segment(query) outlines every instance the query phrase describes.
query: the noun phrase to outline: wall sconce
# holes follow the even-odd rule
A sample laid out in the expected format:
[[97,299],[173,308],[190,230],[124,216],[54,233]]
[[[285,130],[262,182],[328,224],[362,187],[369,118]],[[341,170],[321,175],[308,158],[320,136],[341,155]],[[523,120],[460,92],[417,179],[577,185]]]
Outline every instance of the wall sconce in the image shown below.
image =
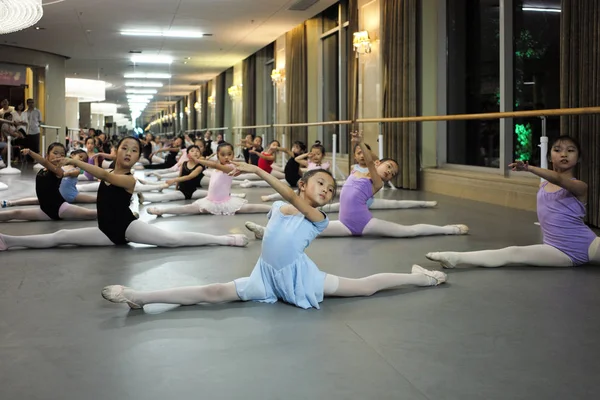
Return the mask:
[[209,96],[208,99],[208,103],[212,106],[214,107],[216,103],[215,97],[213,96]]
[[367,31],[361,31],[353,33],[353,47],[357,57],[361,54],[367,54],[371,52],[371,41],[369,35]]
[[231,99],[231,100],[235,100],[241,97],[242,93],[242,86],[241,84],[239,85],[235,85],[228,88],[228,93]]
[[199,109],[200,111],[200,104],[199,102],[195,102],[194,107],[194,109],[198,111]]
[[171,114],[172,118],[176,118],[176,113],[174,112]]
[[273,69],[271,75],[271,77],[273,85],[278,85],[285,81],[285,71],[284,69],[278,70],[280,69]]
[[184,110],[186,114],[190,114],[190,110],[188,106],[187,105],[184,109]]

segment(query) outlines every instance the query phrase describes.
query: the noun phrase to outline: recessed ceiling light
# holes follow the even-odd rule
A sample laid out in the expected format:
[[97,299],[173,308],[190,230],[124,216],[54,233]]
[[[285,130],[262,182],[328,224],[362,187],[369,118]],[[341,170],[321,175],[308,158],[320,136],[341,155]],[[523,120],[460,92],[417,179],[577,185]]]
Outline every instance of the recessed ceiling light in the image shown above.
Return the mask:
[[135,63],[145,63],[166,64],[171,64],[173,60],[172,57],[168,56],[160,55],[134,55],[131,57],[131,61]]
[[167,73],[126,73],[128,74],[124,74],[124,78],[132,78],[130,79],[136,78],[145,79],[143,78],[154,79],[169,79],[173,76],[172,75]]
[[37,27],[36,25],[35,30],[45,30],[45,28],[38,26]]
[[187,61],[184,61],[183,64],[187,64]]
[[201,38],[205,35],[201,32],[187,31],[169,31],[165,32],[153,31],[126,30],[125,30],[119,32],[123,35],[132,36],[140,36],[161,37],[184,38]]
[[126,86],[131,87],[163,87],[163,84],[160,82],[141,82],[129,81],[125,83]]
[[127,88],[126,93],[131,94],[157,94],[157,90],[155,89],[128,89]]
[[184,59],[188,60],[191,60],[191,57],[187,57]]
[[544,12],[560,13],[561,11],[561,9],[552,8],[548,8],[530,7],[522,7],[522,11]]

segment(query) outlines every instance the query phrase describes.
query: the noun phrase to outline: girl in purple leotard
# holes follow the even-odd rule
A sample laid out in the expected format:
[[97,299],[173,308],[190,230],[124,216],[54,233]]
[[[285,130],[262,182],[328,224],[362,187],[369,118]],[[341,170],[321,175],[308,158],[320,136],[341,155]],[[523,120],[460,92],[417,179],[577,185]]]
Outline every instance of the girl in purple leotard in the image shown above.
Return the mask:
[[[375,194],[383,187],[384,183],[392,179],[398,172],[398,163],[391,159],[384,159],[374,162],[371,153],[363,142],[362,134],[355,131],[352,135],[352,141],[360,146],[368,169],[366,173],[358,170],[351,174],[345,182],[340,195],[339,220],[330,222],[328,226],[318,237],[372,236],[402,238],[407,237],[438,235],[459,235],[468,233],[468,227],[464,225],[458,225],[438,226],[422,224],[407,226],[374,218],[369,210],[369,203]],[[245,226],[255,233],[256,238],[260,238],[263,233],[263,228],[249,221]]]
[[574,177],[574,169],[580,158],[580,146],[576,140],[568,136],[562,136],[555,140],[551,148],[552,170],[535,167],[521,161],[517,161],[509,165],[513,171],[528,171],[544,179],[540,186],[537,196],[537,212],[543,235],[543,244],[527,246],[515,246],[502,249],[459,253],[460,252],[442,252],[428,253],[425,257],[439,262],[446,268],[454,268],[458,263],[470,266],[497,267],[514,264],[549,267],[565,267],[586,264],[600,264],[600,238],[582,221],[585,215],[588,185]]

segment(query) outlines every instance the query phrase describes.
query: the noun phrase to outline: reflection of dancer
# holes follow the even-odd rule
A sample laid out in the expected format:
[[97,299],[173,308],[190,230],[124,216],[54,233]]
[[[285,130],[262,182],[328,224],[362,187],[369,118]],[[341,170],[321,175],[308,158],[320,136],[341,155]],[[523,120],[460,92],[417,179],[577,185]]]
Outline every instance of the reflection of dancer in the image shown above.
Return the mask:
[[270,210],[270,206],[261,204],[247,204],[247,200],[231,195],[232,174],[235,170],[234,166],[231,162],[233,158],[234,150],[232,145],[226,142],[218,144],[217,153],[218,162],[196,159],[196,162],[206,167],[216,169],[212,173],[207,196],[191,204],[166,208],[149,208],[147,212],[154,215],[173,214],[177,215],[184,214],[199,214],[232,215],[238,213],[266,213]]
[[514,171],[528,171],[546,180],[540,186],[537,196],[537,214],[543,234],[543,244],[527,246],[514,246],[502,249],[467,252],[433,252],[426,255],[428,259],[440,262],[445,268],[453,268],[460,264],[469,266],[498,267],[513,264],[522,264],[531,266],[556,267],[578,266],[584,264],[600,264],[600,239],[583,221],[585,216],[588,187],[586,183],[574,178],[574,169],[579,162],[580,146],[576,140],[568,136],[560,136],[551,147],[552,170],[535,167],[518,160],[510,165]]
[[[61,194],[60,189],[61,181],[65,171],[59,166],[65,155],[66,151],[65,146],[57,142],[52,144],[48,147],[46,158],[28,149],[21,150],[23,154],[31,156],[34,160],[43,166],[36,176],[36,194],[39,208],[19,209],[0,212],[0,221],[18,220],[33,221],[66,220],[92,220],[96,218],[96,211],[72,205],[67,202]],[[2,208],[14,204],[9,201],[2,201]],[[30,202],[26,203],[24,204],[34,204]],[[13,205],[23,205],[23,203]],[[22,199],[26,201],[30,199]]]
[[207,245],[245,246],[249,240],[243,235],[232,235],[216,236],[207,234],[188,232],[166,231],[138,220],[134,216],[129,207],[136,182],[130,172],[134,164],[139,160],[141,145],[137,138],[127,137],[119,141],[115,170],[110,172],[75,159],[67,159],[66,163],[88,171],[102,181],[98,196],[97,206],[98,214],[98,227],[68,230],[63,230],[50,234],[23,236],[12,236],[0,234],[0,251],[15,247],[36,248],[49,248],[65,245],[94,246],[126,245],[129,241],[163,247],[202,246]]
[[290,203],[278,202],[274,203],[270,213],[261,255],[249,277],[238,279],[232,282],[145,292],[137,291],[120,285],[106,286],[102,292],[104,298],[115,303],[126,303],[132,308],[140,308],[147,304],[158,303],[189,305],[200,303],[218,303],[236,301],[254,301],[266,303],[274,303],[280,300],[304,309],[317,308],[325,296],[349,297],[360,296],[370,296],[379,291],[406,285],[433,286],[444,282],[447,276],[439,271],[428,271],[414,264],[411,274],[387,273],[373,275],[358,279],[340,277],[320,271],[316,265],[304,252],[313,239],[326,228],[329,219],[318,208],[330,201],[334,193],[336,184],[331,174],[323,170],[313,170],[306,173],[298,184],[299,194],[276,178],[255,166],[243,163],[236,163],[238,170],[256,173],[271,184]]
[[[365,157],[367,167],[369,172],[365,173],[356,171],[347,178],[340,195],[340,208],[339,221],[332,221],[327,228],[320,235],[321,237],[374,236],[393,237],[397,238],[436,235],[450,235],[467,234],[468,228],[464,225],[437,226],[422,224],[406,226],[379,219],[373,218],[368,206],[369,199],[382,188],[384,183],[390,180],[397,174],[398,166],[394,160],[384,158],[376,163],[372,160],[371,154],[362,141],[362,134],[353,133],[353,141],[359,144]],[[247,222],[246,227],[255,233],[257,238],[262,237],[264,228],[251,222]]]

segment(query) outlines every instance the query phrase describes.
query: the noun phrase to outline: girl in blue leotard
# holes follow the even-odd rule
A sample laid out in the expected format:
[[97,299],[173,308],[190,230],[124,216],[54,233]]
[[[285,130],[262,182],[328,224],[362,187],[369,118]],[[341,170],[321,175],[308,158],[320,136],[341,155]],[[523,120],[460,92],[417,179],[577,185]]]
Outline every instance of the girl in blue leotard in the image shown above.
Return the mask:
[[242,172],[255,173],[272,185],[288,203],[280,201],[274,203],[269,215],[269,220],[264,237],[261,255],[249,277],[238,279],[231,282],[178,288],[148,292],[143,292],[116,285],[105,287],[102,292],[104,298],[115,303],[126,303],[132,308],[139,308],[152,303],[162,303],[186,305],[201,303],[218,303],[234,301],[251,301],[274,303],[280,300],[304,309],[317,308],[325,296],[369,296],[379,291],[404,285],[431,286],[443,283],[447,277],[440,271],[428,271],[414,264],[411,274],[388,273],[378,274],[358,279],[344,278],[322,272],[304,252],[317,235],[328,226],[328,216],[318,209],[330,201],[336,190],[335,181],[329,172],[317,169],[307,172],[298,183],[298,194],[275,177],[256,166],[236,162],[237,167],[231,174]]

